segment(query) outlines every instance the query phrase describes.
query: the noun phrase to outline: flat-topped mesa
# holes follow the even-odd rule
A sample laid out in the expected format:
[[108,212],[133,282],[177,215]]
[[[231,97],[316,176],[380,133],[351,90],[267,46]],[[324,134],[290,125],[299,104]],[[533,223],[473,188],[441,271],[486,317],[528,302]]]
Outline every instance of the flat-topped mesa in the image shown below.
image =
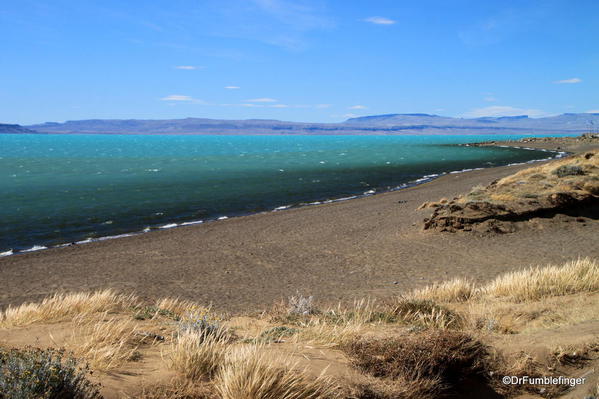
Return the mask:
[[432,216],[424,220],[424,229],[446,232],[467,231],[506,233],[516,231],[517,222],[525,222],[537,217],[550,218],[558,214],[573,216],[585,222],[584,218],[599,219],[599,150],[593,150],[569,157],[537,167],[528,168],[515,174],[493,182],[487,186],[475,186],[470,193],[457,197],[450,201],[444,200],[434,203],[425,203],[419,209],[434,208]]

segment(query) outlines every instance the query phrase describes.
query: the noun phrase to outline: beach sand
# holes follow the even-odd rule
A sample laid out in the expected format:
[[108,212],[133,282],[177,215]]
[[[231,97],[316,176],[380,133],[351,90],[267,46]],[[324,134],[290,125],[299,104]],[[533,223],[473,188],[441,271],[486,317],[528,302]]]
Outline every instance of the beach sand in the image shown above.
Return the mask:
[[[467,277],[479,282],[488,280],[501,273],[534,265],[557,263],[584,256],[599,258],[599,224],[598,220],[572,218],[558,223],[540,223],[537,227],[500,235],[480,235],[465,233],[439,233],[422,231],[422,220],[431,214],[431,210],[415,211],[424,202],[448,198],[530,166],[516,165],[442,176],[431,182],[407,189],[353,200],[234,218],[217,222],[153,232],[137,236],[11,256],[0,259],[0,307],[37,300],[56,292],[92,290],[110,288],[151,300],[161,297],[179,297],[213,305],[215,310],[235,313],[260,311],[298,292],[304,295],[313,295],[318,303],[329,303],[367,297],[387,297],[400,294],[414,288],[455,277]],[[578,151],[598,147],[594,144],[545,142],[534,144],[544,148]],[[532,147],[529,142],[519,145]]]

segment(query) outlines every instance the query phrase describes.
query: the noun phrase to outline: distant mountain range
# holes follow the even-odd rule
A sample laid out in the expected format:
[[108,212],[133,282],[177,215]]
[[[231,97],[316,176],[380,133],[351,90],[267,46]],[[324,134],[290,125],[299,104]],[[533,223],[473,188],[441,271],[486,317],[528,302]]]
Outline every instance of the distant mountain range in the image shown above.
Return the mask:
[[37,133],[37,132],[26,128],[21,126],[17,124],[4,124],[0,123],[0,134],[3,133],[9,133],[13,134],[20,133]]
[[94,134],[221,134],[225,135],[246,134],[270,134],[281,135],[304,134],[382,134],[386,135],[407,134],[577,134],[592,131],[599,129],[599,113],[569,113],[561,115],[541,118],[530,118],[526,115],[506,117],[456,118],[425,114],[396,114],[378,115],[352,118],[340,123],[307,123],[252,119],[248,120],[222,120],[198,118],[163,120],[83,120],[60,123],[52,122],[22,127],[18,125],[0,125],[0,133],[42,133],[75,134],[79,133]]

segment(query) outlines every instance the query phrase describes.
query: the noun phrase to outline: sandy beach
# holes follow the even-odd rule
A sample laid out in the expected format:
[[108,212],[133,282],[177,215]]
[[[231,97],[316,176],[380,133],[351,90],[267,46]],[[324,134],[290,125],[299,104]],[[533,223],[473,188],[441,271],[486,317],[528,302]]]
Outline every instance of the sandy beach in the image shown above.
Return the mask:
[[[415,211],[424,202],[448,198],[530,166],[516,165],[442,176],[434,181],[411,188],[348,201],[234,218],[213,223],[152,232],[137,236],[11,256],[0,259],[0,307],[40,299],[55,292],[91,290],[110,288],[127,293],[131,292],[149,300],[167,296],[185,298],[212,305],[215,309],[232,313],[260,311],[278,301],[284,300],[298,291],[305,295],[312,295],[320,302],[334,302],[366,297],[388,297],[418,287],[457,276],[467,277],[479,282],[488,280],[503,272],[538,264],[559,263],[579,257],[599,258],[599,223],[594,219],[575,218],[540,224],[534,228],[509,234],[486,235],[425,232],[422,228],[422,220],[431,214],[430,210]],[[552,141],[518,144],[524,146],[576,152],[597,148],[597,144],[556,139]]]

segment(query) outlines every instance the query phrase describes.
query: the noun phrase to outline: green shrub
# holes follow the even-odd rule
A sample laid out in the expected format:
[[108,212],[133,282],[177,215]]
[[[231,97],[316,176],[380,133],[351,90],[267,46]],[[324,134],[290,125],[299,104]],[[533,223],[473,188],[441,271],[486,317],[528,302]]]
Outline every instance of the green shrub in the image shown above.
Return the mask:
[[280,342],[283,338],[292,336],[298,333],[299,331],[298,329],[285,326],[275,326],[264,331],[255,339],[247,341],[254,343],[263,343]]
[[91,374],[87,366],[81,368],[74,358],[65,356],[64,351],[52,349],[24,348],[26,349],[13,349],[6,351],[0,349],[0,399],[97,399],[101,398],[97,385],[90,382],[87,378],[87,374]]
[[585,174],[583,170],[580,166],[574,165],[562,165],[553,171],[554,174],[561,178],[567,176],[579,175],[583,175]]
[[138,308],[136,312],[133,317],[137,320],[141,320],[152,319],[158,316],[161,316],[172,319],[176,321],[180,320],[180,316],[170,310],[166,309],[159,308],[155,306],[146,306],[144,307]]

